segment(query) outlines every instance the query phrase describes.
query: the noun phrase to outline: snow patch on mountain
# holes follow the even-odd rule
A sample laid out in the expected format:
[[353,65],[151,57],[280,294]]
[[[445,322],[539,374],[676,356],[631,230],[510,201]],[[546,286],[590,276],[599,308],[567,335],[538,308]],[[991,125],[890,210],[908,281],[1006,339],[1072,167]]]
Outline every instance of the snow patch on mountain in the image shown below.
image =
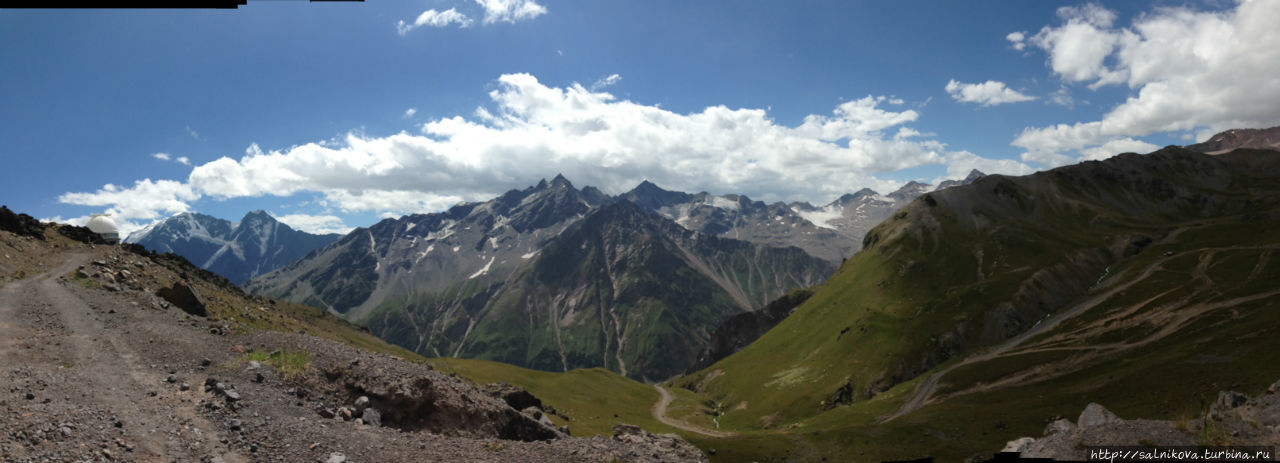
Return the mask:
[[720,196],[712,196],[710,204],[715,207],[728,210],[737,211],[740,207],[739,203],[732,199]]
[[490,258],[490,260],[479,270],[468,277],[468,279],[473,279],[489,272],[490,269],[496,258],[496,256]]
[[843,212],[843,208],[837,204],[831,204],[821,209],[805,210],[800,208],[792,207],[791,210],[804,219],[819,227],[835,230],[838,228],[830,222],[842,217]]

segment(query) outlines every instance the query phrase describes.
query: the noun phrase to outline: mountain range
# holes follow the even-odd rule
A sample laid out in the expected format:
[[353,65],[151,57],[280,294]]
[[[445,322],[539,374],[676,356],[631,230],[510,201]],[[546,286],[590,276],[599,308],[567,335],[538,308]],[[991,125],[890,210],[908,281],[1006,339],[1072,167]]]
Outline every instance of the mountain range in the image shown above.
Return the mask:
[[170,252],[183,256],[200,267],[220,275],[237,284],[243,284],[252,278],[294,261],[338,239],[340,235],[334,234],[317,235],[296,230],[280,222],[263,210],[248,212],[239,222],[234,223],[227,220],[199,213],[183,213],[170,217],[129,235],[124,242],[139,244],[158,253]]
[[711,330],[726,317],[758,308],[789,290],[817,284],[834,271],[834,264],[793,247],[777,248],[691,231],[632,202],[610,197],[589,186],[579,191],[563,176],[523,190],[514,190],[488,202],[456,206],[445,212],[388,219],[366,229],[358,229],[310,256],[255,279],[246,286],[250,291],[324,308],[365,325],[378,336],[427,355],[482,358],[555,371],[602,366],[636,378],[665,378],[684,370],[705,344]]
[[[173,252],[252,290],[323,308],[364,324],[390,340],[428,355],[480,357],[551,370],[601,366],[638,377],[663,378],[684,370],[705,347],[711,330],[727,317],[758,309],[788,290],[820,283],[839,261],[857,251],[864,231],[913,198],[936,188],[914,181],[887,196],[865,189],[818,208],[806,203],[763,203],[742,195],[692,194],[665,190],[648,181],[615,198],[589,186],[578,191],[563,175],[526,189],[510,191],[488,202],[459,205],[445,212],[390,219],[342,236],[318,236],[292,230],[262,211],[250,212],[238,224],[198,213],[182,213],[131,235],[127,240],[160,252]],[[562,323],[591,324],[591,334],[573,332],[568,339],[593,336],[591,344],[565,344],[565,330],[544,319],[545,331],[514,337],[500,326],[510,317],[527,318],[534,305],[552,303],[523,293],[541,284],[525,281],[533,269],[554,268],[541,253],[548,244],[574,240],[582,247],[602,243],[624,249],[642,241],[671,252],[628,254],[622,274],[613,274],[612,263],[596,262],[603,268],[582,268],[638,285],[610,289],[606,299],[666,308],[694,307],[671,321],[671,331],[671,350],[657,355],[653,341],[636,342],[651,330],[641,314],[604,313],[580,297],[567,304],[569,294],[595,288],[597,283],[565,280],[548,294],[565,313],[593,312],[593,317],[572,315]],[[663,288],[652,283],[686,276],[697,276],[687,290],[699,294],[664,295],[666,302],[648,303]],[[594,221],[577,235],[560,237],[571,226],[608,207],[613,223]],[[654,236],[629,233],[624,244],[606,230],[621,224],[637,225],[666,222],[641,229]],[[664,273],[630,274],[656,262],[679,262]],[[940,188],[969,183],[983,175],[975,170],[965,180],[944,182]],[[250,283],[252,279],[300,259],[298,263]],[[808,256],[780,249],[797,247]],[[697,238],[715,245],[693,246]],[[619,202],[638,206],[624,211]],[[632,295],[613,294],[629,289]]]
[[[103,317],[167,317],[186,330],[192,316],[155,309],[160,288],[190,280],[219,318],[189,325],[206,338],[183,348],[226,354],[234,338],[213,349],[208,341],[257,323],[290,333],[316,330],[412,359],[414,354],[380,345],[331,315],[337,313],[402,346],[435,356],[432,394],[459,388],[443,378],[454,374],[477,383],[508,382],[542,397],[545,413],[520,407],[531,418],[551,416],[581,432],[599,433],[624,420],[683,435],[715,461],[874,461],[931,458],[943,461],[984,461],[1000,448],[1078,454],[1088,445],[1280,445],[1280,365],[1273,360],[1280,347],[1280,259],[1280,151],[1252,148],[1271,146],[1269,130],[1232,130],[1186,148],[1172,146],[1147,154],[1127,153],[1023,176],[981,175],[937,187],[914,183],[878,200],[904,204],[861,233],[852,256],[811,237],[843,239],[840,218],[859,216],[858,198],[876,200],[875,192],[858,192],[819,208],[800,203],[765,205],[743,196],[675,193],[646,182],[619,197],[572,185],[564,177],[436,214],[411,215],[361,228],[245,285],[248,289],[326,308],[325,313],[254,295],[190,271],[154,271],[143,261],[171,262],[175,257],[92,246],[63,257],[83,261],[50,268],[38,256],[65,248],[65,240],[25,215],[0,219],[0,228],[54,240],[49,244],[7,233],[4,245],[17,257],[0,263],[11,305],[60,288],[130,296]],[[308,385],[332,383],[318,399],[359,404],[358,394],[392,411],[411,402],[387,402],[396,375],[346,378],[384,357],[342,355],[309,373]],[[253,219],[226,227],[190,214],[180,229],[238,229]],[[49,374],[113,370],[94,363],[63,363]],[[428,393],[411,416],[438,416],[440,401]],[[640,380],[671,379],[648,386],[591,366],[603,367]],[[404,427],[404,413],[386,412],[382,422]],[[104,307],[70,309],[54,305],[64,318]],[[43,317],[44,302],[14,313]],[[254,383],[246,368],[238,377],[248,392]],[[105,256],[89,263],[86,252]],[[285,335],[257,338],[276,343]]]

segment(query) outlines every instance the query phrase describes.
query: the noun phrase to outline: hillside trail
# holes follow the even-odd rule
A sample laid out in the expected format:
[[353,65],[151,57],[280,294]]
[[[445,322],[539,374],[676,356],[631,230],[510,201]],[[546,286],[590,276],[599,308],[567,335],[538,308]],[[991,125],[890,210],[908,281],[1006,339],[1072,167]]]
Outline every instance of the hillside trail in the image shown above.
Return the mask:
[[666,410],[668,406],[674,398],[669,392],[659,385],[655,384],[652,386],[660,393],[660,399],[652,406],[651,411],[654,418],[664,424],[686,431],[711,437],[722,438],[734,437],[738,433],[731,432],[712,430],[692,425],[683,421],[670,418],[666,416]]
[[[122,337],[128,333],[106,329],[99,310],[64,286],[67,282],[61,277],[74,271],[93,256],[87,253],[64,254],[62,262],[44,273],[26,279],[10,281],[0,290],[0,345],[0,364],[7,366],[32,365],[54,365],[51,372],[41,368],[31,371],[28,377],[45,388],[40,390],[44,403],[59,399],[80,410],[95,410],[97,414],[109,417],[126,440],[130,459],[146,461],[161,460],[184,449],[172,448],[173,443],[156,433],[158,416],[182,417],[205,429],[214,429],[212,425],[198,416],[190,405],[159,409],[166,400],[151,398],[164,379],[157,373],[149,373],[137,362],[139,357]],[[11,376],[5,382],[13,382],[12,387],[31,387],[30,380],[26,386],[21,385],[18,378]]]
[[[879,424],[886,423],[916,410],[925,404],[935,391],[940,379],[948,373],[960,367],[979,362],[987,361],[998,357],[1066,320],[1070,319],[1094,307],[1139,282],[1144,280],[1161,267],[1170,257],[1166,257],[1157,260],[1150,265],[1137,277],[1110,288],[1038,323],[1030,329],[986,351],[966,358],[928,376],[913,390],[912,395],[897,411],[890,415],[884,416],[875,421]],[[1112,279],[1122,276],[1124,274],[1116,274]]]

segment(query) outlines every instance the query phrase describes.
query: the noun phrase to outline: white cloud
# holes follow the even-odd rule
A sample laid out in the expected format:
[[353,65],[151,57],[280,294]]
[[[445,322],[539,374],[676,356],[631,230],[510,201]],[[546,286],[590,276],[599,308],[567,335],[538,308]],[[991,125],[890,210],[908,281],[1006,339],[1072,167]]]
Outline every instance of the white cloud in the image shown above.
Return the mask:
[[981,83],[974,84],[959,82],[953,79],[944,88],[952,98],[960,102],[978,103],[984,106],[990,106],[1008,103],[1013,103],[1034,100],[1035,97],[1026,95],[1014,90],[1007,88],[1003,82],[991,80]]
[[591,86],[591,90],[596,90],[614,85],[621,80],[620,75],[615,73],[603,78],[599,79]]
[[185,128],[189,135],[194,139],[198,141],[204,141],[205,139],[201,137],[198,133],[189,126],[186,126]]
[[1006,35],[1006,39],[1011,43],[1011,47],[1018,51],[1024,50],[1026,46],[1025,40],[1026,40],[1026,31],[1015,31],[1017,32],[1012,32]]
[[407,23],[402,20],[397,22],[397,32],[402,36],[416,28],[424,26],[435,27],[444,27],[455,24],[463,28],[469,27],[474,21],[464,14],[457,11],[456,8],[451,8],[443,11],[438,11],[434,9],[427,10],[422,13],[411,23]]
[[947,157],[947,168],[945,177],[937,179],[932,183],[937,184],[946,179],[964,179],[974,168],[988,175],[997,174],[1010,175],[1014,176],[1031,174],[1036,170],[1023,163],[1010,159],[987,159],[966,151],[950,153]]
[[184,165],[190,165],[190,160],[188,157],[184,156],[173,158],[170,154],[161,152],[159,153],[154,153],[152,157],[159,160],[167,161],[171,160]]
[[325,206],[338,208],[345,212],[381,211],[398,216],[416,213],[439,211],[463,202],[486,200],[494,195],[488,194],[444,195],[421,191],[409,190],[381,190],[369,188],[357,190],[328,190],[323,192],[324,198],[320,203]]
[[1064,84],[1057,90],[1049,95],[1049,101],[1055,104],[1073,109],[1075,103],[1071,93],[1070,88]]
[[1131,138],[1122,138],[1120,139],[1110,140],[1098,146],[1081,150],[1085,160],[1100,160],[1108,158],[1118,154],[1127,152],[1144,153],[1148,153],[1161,148],[1156,145]]
[[326,234],[331,233],[346,234],[354,228],[346,225],[340,217],[329,215],[288,214],[274,217],[279,221],[288,225],[292,228],[314,234]]
[[404,111],[402,118],[410,118],[414,116],[416,114],[417,110],[416,108],[409,108]]
[[1093,3],[1078,7],[1070,6],[1058,8],[1057,14],[1066,23],[1056,28],[1046,27],[1030,39],[1031,43],[1049,53],[1051,66],[1055,73],[1070,81],[1081,81],[1098,79],[1100,83],[1117,82],[1120,75],[1105,66],[1104,61],[1123,34],[1109,29],[1116,18],[1115,13]]
[[746,194],[763,201],[802,200],[821,203],[863,187],[890,192],[898,185],[876,178],[875,174],[920,166],[958,164],[948,170],[1027,171],[1026,166],[1014,161],[990,161],[965,152],[950,153],[944,144],[908,125],[920,117],[915,110],[894,111],[880,106],[893,103],[885,96],[870,96],[838,104],[828,115],[809,115],[797,126],[778,125],[765,110],[713,106],[687,114],[625,100],[575,84],[562,88],[545,85],[529,74],[502,75],[489,95],[492,104],[478,108],[473,115],[434,119],[422,125],[422,134],[400,133],[375,137],[353,132],[342,138],[269,151],[252,144],[239,159],[223,157],[194,167],[185,183],[171,182],[170,202],[134,202],[135,197],[157,196],[150,182],[123,191],[113,186],[96,194],[64,194],[64,203],[89,204],[84,195],[95,197],[93,204],[129,204],[131,208],[149,208],[148,214],[130,209],[131,218],[151,218],[159,212],[183,211],[187,203],[201,197],[224,198],[291,195],[301,192],[319,193],[321,205],[335,210],[393,215],[442,210],[461,201],[485,200],[508,189],[523,188],[562,172],[579,186],[592,185],[617,195],[647,178],[671,189]]
[[1231,128],[1275,126],[1280,122],[1280,76],[1276,72],[1280,57],[1280,1],[1247,0],[1224,12],[1198,11],[1187,8],[1159,8],[1137,17],[1129,27],[1114,28],[1115,14],[1093,4],[1058,11],[1065,24],[1044,27],[1030,42],[1048,54],[1052,72],[1068,82],[1087,82],[1092,88],[1123,83],[1134,91],[1127,99],[1108,111],[1100,120],[1025,129],[1012,143],[1027,150],[1023,160],[1088,158],[1097,155],[1108,143],[1165,132],[1212,133]]
[[475,0],[485,11],[483,22],[488,25],[497,22],[513,23],[523,20],[532,19],[548,12],[546,8],[532,0]]
[[165,216],[188,211],[190,202],[197,200],[201,196],[190,185],[170,180],[153,181],[149,178],[135,182],[132,188],[122,188],[112,184],[107,184],[94,193],[67,193],[59,196],[58,200],[63,203],[87,206],[111,206],[104,211],[110,213],[124,235],[141,227],[137,220],[151,221]]

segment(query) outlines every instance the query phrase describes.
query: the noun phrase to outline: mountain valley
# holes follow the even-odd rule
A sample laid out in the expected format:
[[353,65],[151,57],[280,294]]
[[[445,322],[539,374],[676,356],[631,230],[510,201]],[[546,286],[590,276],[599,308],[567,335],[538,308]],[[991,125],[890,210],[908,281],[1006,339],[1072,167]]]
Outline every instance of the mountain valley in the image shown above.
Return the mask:
[[590,187],[578,191],[563,176],[521,191],[512,191],[490,202],[458,206],[446,212],[385,220],[367,229],[359,229],[314,255],[256,279],[247,286],[250,291],[328,309],[370,328],[375,334],[426,355],[491,359],[533,368],[559,371],[602,366],[635,378],[664,379],[684,370],[706,343],[711,330],[726,317],[758,308],[789,290],[818,284],[835,269],[833,264],[793,248],[776,248],[694,232],[625,200],[615,200]]
[[[783,461],[985,460],[1004,449],[1047,458],[1078,459],[1083,445],[1280,445],[1278,342],[1280,282],[1280,151],[1233,146],[1260,138],[1223,135],[1210,154],[1173,146],[1147,154],[1127,153],[1019,177],[980,174],[935,188],[915,183],[882,198],[870,191],[845,196],[841,213],[815,217],[814,206],[758,203],[745,197],[671,192],[647,182],[615,198],[590,187],[578,189],[562,177],[438,214],[412,215],[361,228],[245,285],[255,296],[188,265],[181,270],[150,270],[151,262],[182,266],[177,258],[74,245],[30,219],[0,217],[12,253],[0,269],[15,292],[58,271],[68,284],[103,296],[117,316],[134,317],[132,301],[209,336],[220,349],[306,351],[317,362],[302,384],[267,375],[267,383],[304,385],[324,395],[309,413],[337,413],[360,392],[376,404],[408,406],[415,400],[387,385],[406,377],[424,377],[451,388],[479,405],[449,413],[480,413],[491,423],[425,447],[429,451],[490,452],[544,459],[600,442],[595,451],[634,461],[648,444],[681,449],[656,460]],[[206,318],[161,309],[155,288],[190,281],[210,308]],[[499,382],[513,384],[541,399],[538,412],[491,403],[466,387]],[[299,452],[260,445],[273,428],[263,422],[217,451]],[[409,415],[381,412],[381,422],[426,436],[448,434],[445,417],[408,426]],[[893,203],[904,204],[861,233],[840,221]],[[216,427],[227,411],[196,409],[197,425]],[[262,394],[249,372],[227,369],[242,390]],[[330,346],[332,340],[390,354],[392,361]],[[508,432],[498,428],[542,416],[553,425]],[[861,237],[852,256],[822,243],[843,242],[858,232]],[[421,361],[425,353],[430,370],[402,370],[394,358]],[[138,449],[177,449],[157,440],[124,441]],[[26,389],[45,371],[13,370]],[[531,435],[554,443],[540,451],[521,443]],[[82,268],[36,257],[42,253],[73,258]],[[323,448],[350,448],[305,432]],[[585,442],[564,435],[615,435]],[[28,453],[41,446],[10,440]],[[144,275],[123,276],[116,265]],[[179,377],[203,370],[180,367]],[[205,356],[226,354],[189,347]]]

